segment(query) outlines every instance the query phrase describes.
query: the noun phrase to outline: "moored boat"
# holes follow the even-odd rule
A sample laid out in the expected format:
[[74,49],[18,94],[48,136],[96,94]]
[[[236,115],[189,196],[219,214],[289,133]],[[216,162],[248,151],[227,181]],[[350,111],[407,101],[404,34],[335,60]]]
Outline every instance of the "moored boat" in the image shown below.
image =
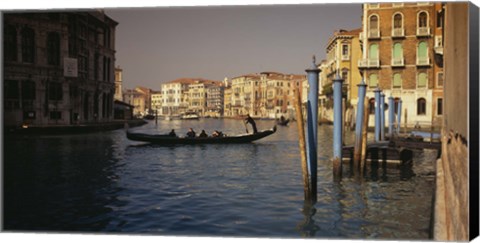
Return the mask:
[[187,112],[181,116],[181,119],[188,120],[192,120],[199,119],[199,115],[197,113],[193,112]]
[[183,137],[171,136],[167,134],[163,135],[153,134],[138,133],[130,132],[128,129],[126,133],[128,139],[135,141],[150,142],[150,143],[159,144],[169,145],[178,144],[214,144],[223,143],[221,144],[249,143],[261,139],[270,135],[276,132],[276,125],[272,129],[261,131],[257,133],[253,134],[243,134],[232,136],[210,137],[199,137],[191,138]]

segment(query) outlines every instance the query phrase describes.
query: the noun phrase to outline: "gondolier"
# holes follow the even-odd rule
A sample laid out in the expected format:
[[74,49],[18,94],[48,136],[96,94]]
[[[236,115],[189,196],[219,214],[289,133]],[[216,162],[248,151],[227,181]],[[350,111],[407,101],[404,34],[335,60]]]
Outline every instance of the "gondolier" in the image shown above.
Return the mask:
[[252,127],[253,131],[254,134],[258,133],[256,126],[256,124],[252,117],[251,118],[249,114],[248,114],[246,119],[245,120],[245,124],[250,123]]

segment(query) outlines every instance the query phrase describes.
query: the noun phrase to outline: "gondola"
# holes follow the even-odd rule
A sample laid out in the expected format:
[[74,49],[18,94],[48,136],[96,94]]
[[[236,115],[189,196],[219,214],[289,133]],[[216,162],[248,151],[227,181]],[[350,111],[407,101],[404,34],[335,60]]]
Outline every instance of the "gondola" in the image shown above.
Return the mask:
[[272,129],[261,131],[255,134],[244,134],[232,136],[210,137],[197,137],[193,138],[179,137],[167,135],[156,135],[141,133],[137,133],[131,132],[127,129],[126,135],[128,139],[135,141],[149,142],[149,143],[169,145],[178,144],[216,144],[220,143],[224,144],[228,144],[249,143],[260,139],[268,136],[276,132],[276,125]]

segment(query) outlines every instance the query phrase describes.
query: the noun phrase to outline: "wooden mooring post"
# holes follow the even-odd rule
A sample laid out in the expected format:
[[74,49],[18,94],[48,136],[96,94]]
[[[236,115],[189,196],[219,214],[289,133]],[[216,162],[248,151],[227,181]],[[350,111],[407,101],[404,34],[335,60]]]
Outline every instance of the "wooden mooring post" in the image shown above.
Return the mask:
[[299,147],[301,159],[302,174],[303,178],[304,193],[304,197],[305,201],[312,201],[312,195],[313,193],[310,186],[309,179],[309,174],[307,166],[306,144],[305,143],[305,133],[303,113],[302,110],[300,93],[298,88],[295,88],[295,104],[296,114],[297,126],[299,137]]
[[361,155],[360,164],[360,169],[362,176],[365,169],[366,159],[367,140],[368,132],[368,126],[370,113],[368,108],[369,104],[368,97],[366,97],[364,101],[364,117],[362,133]]

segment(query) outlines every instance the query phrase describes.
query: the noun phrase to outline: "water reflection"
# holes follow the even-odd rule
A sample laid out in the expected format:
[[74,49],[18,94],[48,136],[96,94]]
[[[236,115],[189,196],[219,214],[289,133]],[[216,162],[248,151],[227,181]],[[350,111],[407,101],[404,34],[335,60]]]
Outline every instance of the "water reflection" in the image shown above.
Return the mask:
[[314,221],[313,217],[316,213],[316,210],[315,205],[308,201],[305,201],[303,205],[302,212],[304,219],[297,225],[297,229],[302,237],[313,237],[317,234],[315,233],[321,229],[315,224],[315,219]]
[[[7,230],[75,231],[143,233],[169,235],[195,235],[224,236],[353,238],[378,237],[426,239],[428,235],[424,229],[430,218],[429,212],[434,178],[428,152],[422,161],[415,161],[404,170],[378,167],[373,174],[370,165],[363,176],[358,177],[349,165],[344,166],[345,177],[337,183],[333,181],[331,160],[332,154],[331,126],[319,126],[318,199],[316,204],[308,204],[303,201],[302,175],[299,156],[296,126],[292,124],[288,127],[279,127],[275,134],[251,144],[231,145],[220,144],[160,146],[128,141],[123,131],[86,135],[26,138],[8,140],[5,144],[5,185],[4,224]],[[180,132],[192,127],[196,130],[206,130],[219,129],[231,134],[243,133],[245,129],[242,121],[213,119],[206,119],[198,121],[159,121],[158,126],[150,124],[137,129],[147,132],[165,133],[174,128]],[[260,130],[271,128],[273,121],[257,121]],[[353,133],[346,133],[346,144],[353,142]]]

